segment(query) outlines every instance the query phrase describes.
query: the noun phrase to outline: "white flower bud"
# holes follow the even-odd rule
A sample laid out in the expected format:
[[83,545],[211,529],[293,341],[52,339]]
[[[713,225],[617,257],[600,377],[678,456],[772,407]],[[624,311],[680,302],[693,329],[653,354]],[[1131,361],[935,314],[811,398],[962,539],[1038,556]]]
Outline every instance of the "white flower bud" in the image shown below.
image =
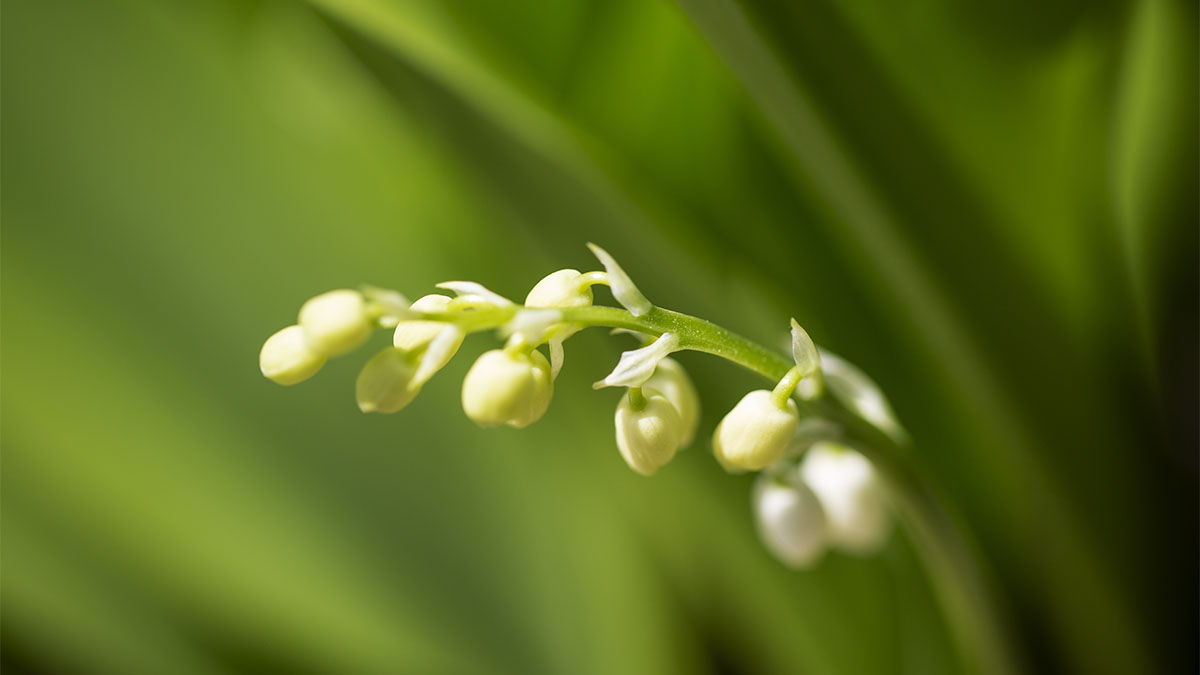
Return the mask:
[[365,301],[361,293],[353,290],[344,289],[327,292],[309,299],[301,308],[299,314],[299,324],[303,327],[307,341],[313,349],[327,356],[336,356],[351,351],[365,342],[370,335],[371,325],[367,314]]
[[713,442],[714,455],[727,471],[748,470],[759,470],[773,463],[781,457],[793,435],[798,421],[798,408],[790,398],[782,408],[774,403],[770,390],[757,390],[749,393],[722,419],[715,432]]
[[[443,322],[416,319],[402,321],[397,324],[393,337],[393,346],[406,351],[424,350],[430,343],[447,324]],[[447,296],[436,294],[430,294],[422,297],[412,303],[410,309],[417,312],[430,313],[444,311],[452,299]]]
[[890,529],[890,521],[879,481],[871,463],[859,453],[843,446],[827,442],[818,442],[809,449],[799,469],[802,478],[819,498],[828,518],[831,540],[836,546],[848,552],[863,555],[875,552],[884,544]]
[[682,424],[679,445],[681,449],[688,447],[692,442],[700,420],[700,404],[699,397],[691,380],[682,366],[672,358],[668,357],[659,361],[653,375],[646,382],[644,386],[661,392],[675,408],[679,415]]
[[308,379],[320,369],[326,361],[326,356],[313,350],[306,341],[304,330],[298,325],[292,325],[277,332],[266,340],[260,352],[260,368],[264,376],[280,385],[292,385]]
[[616,439],[619,450],[626,463],[635,471],[648,477],[672,459],[679,447],[682,424],[677,410],[664,395],[652,389],[642,389],[640,406],[635,405],[634,398],[629,391],[621,400],[615,414]]
[[467,416],[481,426],[490,427],[505,424],[519,429],[539,419],[546,412],[553,394],[549,363],[541,353],[535,350],[528,353],[511,354],[503,350],[492,350],[481,355],[468,372],[463,384],[462,403]]
[[825,550],[827,541],[827,527],[826,516],[818,499],[811,489],[794,478],[783,479],[763,473],[756,481],[752,498],[757,529],[766,548],[780,561],[792,568],[805,568],[818,560]]
[[541,280],[531,289],[524,302],[525,306],[533,308],[563,308],[582,307],[591,305],[593,301],[593,294],[590,286],[580,287],[577,281],[581,274],[578,270],[570,269],[564,269],[552,273]]
[[412,354],[391,346],[380,352],[367,362],[357,377],[356,386],[356,395],[359,408],[363,412],[395,413],[408,405],[415,397],[420,389],[420,385],[414,386],[413,377],[416,367],[412,360]]

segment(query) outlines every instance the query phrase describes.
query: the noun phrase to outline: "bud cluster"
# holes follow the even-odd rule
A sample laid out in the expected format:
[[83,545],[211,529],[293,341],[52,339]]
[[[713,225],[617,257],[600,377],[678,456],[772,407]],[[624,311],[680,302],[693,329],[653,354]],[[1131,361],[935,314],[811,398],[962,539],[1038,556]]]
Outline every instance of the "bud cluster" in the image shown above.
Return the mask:
[[[450,281],[437,285],[455,295],[428,294],[411,303],[397,292],[371,287],[335,290],[313,297],[301,306],[296,323],[268,337],[259,355],[263,375],[284,386],[311,378],[330,357],[344,355],[363,345],[376,327],[393,331],[390,345],[369,358],[356,379],[356,399],[362,412],[395,413],[411,403],[424,385],[458,353],[468,333],[495,329],[505,341],[503,347],[482,353],[467,372],[460,396],[465,415],[482,427],[525,427],[544,417],[554,396],[554,383],[564,361],[564,342],[585,326],[612,325],[643,338],[641,347],[624,352],[613,371],[593,386],[625,388],[614,415],[616,446],[623,461],[638,474],[653,475],[693,442],[701,419],[699,395],[687,372],[670,354],[691,348],[736,359],[712,346],[722,336],[697,337],[713,325],[654,307],[607,251],[592,246],[605,271],[557,270],[535,283],[521,306],[473,281]],[[851,449],[822,440],[838,434],[828,423],[812,415],[806,403],[828,394],[893,438],[903,434],[881,394],[868,378],[834,355],[820,352],[796,320],[792,320],[792,366],[773,388],[747,392],[716,426],[712,441],[713,455],[728,472],[762,471],[753,490],[756,520],[763,542],[780,560],[793,567],[809,566],[830,547],[861,555],[878,549],[887,535],[889,519],[874,469],[867,459]],[[625,313],[594,306],[593,285],[607,285]],[[781,366],[759,370],[778,374]]]
[[890,521],[881,484],[871,463],[859,453],[845,446],[822,440],[811,445],[799,463],[786,462],[760,474],[756,482],[753,497],[754,512],[759,534],[768,550],[790,567],[799,568],[811,566],[831,547],[852,555],[869,555],[879,550],[886,541],[890,528]]

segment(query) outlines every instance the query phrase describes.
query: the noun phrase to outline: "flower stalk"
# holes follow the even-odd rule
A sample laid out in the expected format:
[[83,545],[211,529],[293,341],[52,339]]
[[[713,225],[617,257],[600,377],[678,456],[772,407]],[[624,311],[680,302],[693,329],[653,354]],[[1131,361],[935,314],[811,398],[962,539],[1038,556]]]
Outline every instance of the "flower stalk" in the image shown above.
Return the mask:
[[[406,308],[400,294],[373,288],[325,293],[304,306],[299,323],[270,338],[259,359],[264,375],[284,385],[312,376],[326,359],[361,345],[369,328],[396,329],[395,345],[376,357],[360,376],[358,398],[363,411],[392,412],[406,406],[426,381],[452,357],[467,334],[494,330],[509,338],[505,347],[481,355],[464,380],[462,403],[467,416],[482,426],[525,427],[546,413],[563,356],[563,342],[578,330],[597,327],[628,330],[650,339],[642,348],[625,352],[615,370],[596,385],[627,387],[615,419],[618,450],[632,469],[646,476],[654,473],[690,442],[699,417],[699,403],[689,379],[670,353],[687,350],[715,355],[761,375],[775,387],[748,393],[718,426],[713,444],[717,459],[728,471],[765,470],[754,493],[764,543],[785,563],[802,568],[819,558],[827,542],[825,507],[842,529],[842,547],[869,552],[875,539],[865,521],[847,521],[871,510],[860,506],[885,497],[900,516],[923,560],[968,672],[999,675],[1016,671],[1000,616],[973,550],[915,462],[904,433],[882,395],[864,374],[833,355],[820,352],[800,325],[792,320],[793,353],[790,359],[709,321],[652,305],[610,255],[592,245],[606,271],[581,273],[567,268],[551,274],[534,287],[523,306],[470,281],[438,284],[458,297],[427,296]],[[792,464],[814,444],[831,440],[863,455],[856,460],[879,478],[884,494],[865,494],[874,483],[851,484],[858,502],[838,501],[837,486],[826,489],[826,505],[792,475],[799,472]],[[608,285],[624,308],[593,305],[592,286]],[[865,532],[860,543],[844,533]],[[537,348],[542,344],[549,346],[550,361]],[[885,533],[884,522],[871,526]]]

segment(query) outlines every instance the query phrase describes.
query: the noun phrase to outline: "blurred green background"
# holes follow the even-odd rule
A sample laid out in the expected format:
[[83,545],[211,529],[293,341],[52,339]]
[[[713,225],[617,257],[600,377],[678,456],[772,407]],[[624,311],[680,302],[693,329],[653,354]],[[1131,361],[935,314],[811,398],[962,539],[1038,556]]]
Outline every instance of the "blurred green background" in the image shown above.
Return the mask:
[[[258,375],[257,349],[311,294],[368,281],[419,296],[444,279],[472,278],[515,298],[554,268],[595,268],[583,244],[595,240],[614,253],[651,299],[784,348],[788,316],[879,380],[915,439],[914,455],[975,545],[1013,634],[1013,656],[1030,672],[1120,673],[1197,672],[1197,9],[1189,2],[733,0],[282,1],[10,0],[3,5],[2,654],[5,673],[954,673],[962,669],[924,569],[903,532],[875,559],[831,555],[815,572],[790,573],[766,554],[752,532],[748,478],[724,475],[703,440],[651,480],[629,472],[614,449],[611,415],[620,393],[590,389],[629,344],[595,332],[572,339],[550,414],[526,431],[475,429],[458,407],[460,378],[491,337],[475,337],[404,413],[364,417],[354,407],[353,378],[366,353],[333,362],[308,384],[283,390]],[[705,402],[702,438],[756,379],[712,358],[683,355]]]

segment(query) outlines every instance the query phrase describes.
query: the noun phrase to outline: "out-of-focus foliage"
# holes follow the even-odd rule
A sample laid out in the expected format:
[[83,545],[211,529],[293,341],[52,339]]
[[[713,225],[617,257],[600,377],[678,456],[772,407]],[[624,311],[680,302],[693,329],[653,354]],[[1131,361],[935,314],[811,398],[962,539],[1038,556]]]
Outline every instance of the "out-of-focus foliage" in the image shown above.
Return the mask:
[[705,440],[719,416],[757,382],[726,364],[685,354],[707,410],[699,443],[650,480],[628,471],[613,445],[612,412],[620,393],[590,389],[626,345],[596,333],[573,338],[550,414],[526,431],[475,429],[458,408],[458,383],[486,339],[476,337],[400,416],[362,416],[354,406],[353,375],[366,354],[336,361],[305,385],[282,390],[257,374],[256,350],[313,293],[366,281],[421,295],[441,279],[474,278],[516,299],[549,270],[594,265],[582,244],[593,239],[612,251],[653,301],[711,319],[786,350],[787,317],[879,380],[914,439],[917,458],[975,543],[1014,632],[1017,660],[1040,672],[1187,672],[1196,670],[1197,14],[1192,2],[1057,2],[616,0],[213,2],[10,0],[3,21],[3,494],[3,663],[16,672],[956,673],[956,656],[920,565],[903,534],[873,560],[831,556],[815,572],[789,573],[756,542],[747,500],[751,479],[721,473]]

